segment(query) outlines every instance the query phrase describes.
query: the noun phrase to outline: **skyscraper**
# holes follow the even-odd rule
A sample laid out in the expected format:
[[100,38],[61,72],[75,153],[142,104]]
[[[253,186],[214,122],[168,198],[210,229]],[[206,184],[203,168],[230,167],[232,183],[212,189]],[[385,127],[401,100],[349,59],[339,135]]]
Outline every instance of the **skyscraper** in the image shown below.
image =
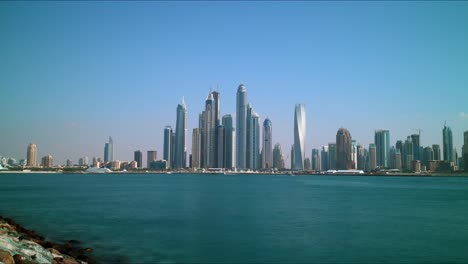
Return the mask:
[[263,131],[262,144],[263,142],[262,149],[262,168],[266,169],[271,168],[272,168],[273,164],[272,147],[272,124],[269,118],[266,118],[263,123]]
[[410,171],[412,170],[414,157],[414,148],[412,140],[410,136],[408,136],[404,144],[404,158],[403,156],[404,162],[404,169]]
[[320,171],[321,169],[320,154],[320,150],[318,149],[312,149],[311,162],[311,169],[316,171]]
[[187,152],[186,146],[187,124],[187,110],[184,98],[182,98],[182,102],[177,107],[177,118],[176,123],[175,142],[174,163],[174,167],[178,169],[186,168],[186,150]]
[[224,141],[225,133],[224,126],[222,125],[218,125],[217,128],[216,133],[217,137],[216,148],[216,156],[217,167],[220,168],[224,168],[224,153],[225,155],[224,149],[224,145],[225,139]]
[[256,170],[261,166],[260,153],[260,132],[259,117],[257,113],[250,107],[248,109],[247,122],[248,120],[247,131],[247,140],[246,144],[247,148],[246,157],[246,167],[250,169]]
[[[219,168],[222,168],[224,164],[223,165],[224,161],[218,161],[218,158],[223,158],[223,150],[221,150],[221,154],[218,147],[222,146],[223,144],[219,145],[218,142],[220,140],[224,141],[224,139],[220,138],[218,132],[219,127],[221,123],[220,122],[220,93],[217,91],[212,91],[211,93],[213,97],[213,103],[214,123],[214,127],[215,131],[214,136],[215,140],[214,149],[215,156],[214,154],[214,165]],[[224,130],[223,128],[223,132],[224,134]]]
[[454,162],[453,151],[453,141],[452,132],[449,126],[444,125],[443,132],[443,157],[444,161],[449,162]]
[[205,102],[205,111],[203,112],[204,116],[203,121],[203,128],[202,133],[203,139],[202,148],[203,164],[205,168],[213,168],[217,166],[216,161],[216,155],[217,155],[215,146],[217,141],[216,134],[215,117],[214,100],[213,93],[209,93],[209,94]]
[[112,137],[109,136],[109,142],[107,143],[105,143],[104,154],[104,162],[110,162],[114,161],[113,153],[114,155],[113,148],[113,141]]
[[377,166],[385,168],[389,168],[389,162],[390,140],[390,134],[388,130],[376,130],[375,133],[375,141],[374,141],[376,148],[377,162]]
[[375,144],[370,144],[369,147],[369,156],[370,170],[375,170],[377,166],[377,152]]
[[424,148],[424,152],[423,158],[421,164],[427,168],[429,168],[429,162],[427,161],[434,160],[434,154],[433,149],[429,146]]
[[142,151],[138,150],[136,151],[134,151],[134,162],[135,160],[137,162],[137,166],[138,168],[142,168],[143,167],[142,164],[143,158]]
[[413,134],[412,133],[411,138],[413,145],[413,160],[420,160],[421,162],[422,156],[421,158],[422,152],[421,154],[420,139],[420,135],[418,134]]
[[321,158],[320,156],[321,162],[321,166],[320,166],[322,171],[326,171],[329,170],[328,152],[328,146],[323,146],[321,152]]
[[352,140],[351,145],[351,155],[352,165],[352,169],[356,169],[357,167],[357,145],[356,140]]
[[462,148],[462,155],[463,163],[463,167],[465,171],[468,171],[468,131],[465,131],[464,134],[464,144]]
[[282,152],[281,147],[279,143],[276,143],[273,150],[273,168],[280,170],[284,169],[284,161]]
[[224,168],[231,169],[235,168],[235,155],[236,157],[235,148],[235,130],[233,126],[233,123],[232,116],[229,114],[223,116],[222,120],[222,124],[224,128]]
[[236,109],[236,160],[238,169],[245,169],[246,165],[246,151],[247,115],[247,92],[245,87],[242,83],[238,88],[237,94]]
[[35,167],[37,163],[37,147],[35,144],[31,143],[28,145],[27,152],[27,166],[30,167]]
[[306,126],[306,117],[305,108],[304,104],[296,104],[295,108],[294,121],[294,155],[293,170],[304,170],[305,148]]
[[365,170],[365,158],[366,160],[365,154],[365,150],[362,145],[358,144],[356,148],[357,154],[357,167],[355,167],[359,170]]
[[335,170],[336,168],[336,144],[334,143],[329,143],[328,146],[328,169],[331,170]]
[[166,126],[164,130],[164,136],[163,155],[163,160],[166,160],[167,162],[168,167],[171,168],[172,160],[173,155],[172,154],[173,150],[172,145],[173,136],[172,138],[173,131],[171,127],[172,126]]
[[433,144],[432,147],[434,155],[434,160],[441,160],[441,154],[440,145],[436,144]]
[[194,169],[197,169],[201,167],[200,158],[201,160],[201,139],[202,137],[200,128],[195,128],[193,129],[192,138],[192,166],[190,166]]
[[336,165],[338,170],[346,170],[351,169],[353,168],[352,161],[352,139],[350,133],[347,129],[343,128],[340,128],[337,133],[336,136]]
[[156,161],[157,159],[157,151],[153,150],[151,151],[147,151],[147,168],[151,168],[151,163]]

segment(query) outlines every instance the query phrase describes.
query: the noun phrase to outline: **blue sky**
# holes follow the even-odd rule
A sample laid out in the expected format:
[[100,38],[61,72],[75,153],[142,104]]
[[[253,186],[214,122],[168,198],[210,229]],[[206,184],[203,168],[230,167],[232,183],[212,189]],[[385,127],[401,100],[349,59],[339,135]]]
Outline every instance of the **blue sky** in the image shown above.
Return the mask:
[[452,127],[455,145],[461,149],[463,131],[468,130],[468,2],[170,2],[0,2],[0,109],[2,113],[0,155],[25,158],[27,143],[35,142],[40,156],[51,153],[60,164],[69,158],[76,162],[81,156],[102,157],[104,144],[110,134],[115,139],[115,159],[132,160],[134,150],[156,150],[162,158],[163,127],[175,124],[177,103],[185,96],[189,113],[189,142],[210,87],[220,85],[222,114],[235,113],[235,92],[240,82],[246,84],[249,100],[262,119],[269,117],[273,125],[273,140],[281,144],[287,154],[293,141],[293,116],[295,103],[306,104],[307,122],[306,157],[311,151],[335,140],[336,131],[342,126],[349,129],[353,138],[366,146],[373,140],[374,129],[390,129],[392,143],[413,133],[415,128],[422,128],[422,145],[441,144],[444,119]]

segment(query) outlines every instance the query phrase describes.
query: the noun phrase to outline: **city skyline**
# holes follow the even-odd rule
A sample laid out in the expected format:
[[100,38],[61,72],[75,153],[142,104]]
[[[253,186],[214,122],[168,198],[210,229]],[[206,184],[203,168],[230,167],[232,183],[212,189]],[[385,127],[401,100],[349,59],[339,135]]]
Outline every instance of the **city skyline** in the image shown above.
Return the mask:
[[[361,146],[374,143],[374,130],[385,129],[391,132],[390,146],[422,129],[420,146],[442,145],[441,128],[446,120],[453,133],[453,144],[461,156],[464,131],[468,130],[467,88],[466,62],[468,42],[463,25],[468,23],[466,3],[321,3],[197,3],[106,3],[106,14],[98,3],[0,3],[0,30],[10,37],[3,42],[0,85],[4,101],[0,108],[6,114],[0,123],[3,139],[0,144],[0,156],[26,158],[25,149],[30,142],[37,145],[37,161],[51,153],[56,164],[64,164],[68,158],[76,163],[83,156],[103,158],[103,144],[109,135],[115,140],[114,159],[132,160],[134,150],[155,150],[163,153],[163,129],[167,124],[176,130],[175,107],[185,95],[187,107],[187,150],[191,149],[190,135],[211,85],[222,95],[221,116],[231,113],[236,130],[236,87],[242,82],[247,88],[248,96],[260,118],[260,125],[268,116],[274,128],[272,144],[280,143],[285,158],[293,143],[291,110],[297,102],[304,103],[307,110],[306,157],[310,157],[312,149],[320,149],[334,140],[338,127],[346,127]],[[27,20],[16,23],[17,14],[27,14]],[[217,14],[217,25],[213,24],[208,14]],[[241,22],[236,18],[238,13],[246,14]],[[289,19],[277,19],[280,14]],[[92,25],[82,22],[89,20]]]

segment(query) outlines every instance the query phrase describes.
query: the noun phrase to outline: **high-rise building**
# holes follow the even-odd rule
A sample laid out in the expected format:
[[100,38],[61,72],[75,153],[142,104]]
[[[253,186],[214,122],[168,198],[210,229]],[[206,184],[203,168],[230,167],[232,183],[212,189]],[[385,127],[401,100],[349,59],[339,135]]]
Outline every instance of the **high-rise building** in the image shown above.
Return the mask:
[[413,144],[413,160],[417,160],[421,161],[422,157],[421,158],[422,153],[421,152],[420,139],[420,135],[418,134],[412,134],[411,136],[411,140]]
[[377,166],[385,168],[389,168],[389,162],[390,140],[390,134],[388,130],[376,130],[375,133],[375,142],[377,158]]
[[279,143],[276,143],[273,150],[273,168],[280,170],[284,169],[284,161],[282,152],[281,147]]
[[66,167],[72,167],[73,165],[72,161],[69,159],[67,159],[66,162]]
[[50,154],[45,156],[42,159],[42,167],[46,168],[50,168],[53,167],[53,158]]
[[151,162],[156,161],[157,159],[157,151],[153,150],[151,151],[147,151],[147,168],[150,168],[151,166]]
[[294,121],[294,161],[293,165],[294,165],[293,169],[298,170],[303,170],[304,166],[305,153],[306,127],[306,121],[305,104],[296,104],[295,108]]
[[135,160],[137,164],[136,164],[138,168],[142,168],[143,167],[142,164],[143,158],[142,151],[138,150],[136,151],[134,151],[134,162]]
[[263,142],[262,149],[262,168],[267,169],[272,168],[273,166],[272,139],[272,124],[269,118],[266,118],[263,123],[263,131],[262,144]]
[[329,170],[328,152],[328,146],[323,146],[321,152],[320,161],[321,159],[321,165],[320,167],[322,171],[326,171]]
[[413,167],[414,153],[413,154],[414,148],[413,143],[411,138],[412,137],[408,136],[404,144],[404,158],[403,156],[404,162],[404,169],[410,171],[412,171]]
[[311,162],[310,158],[306,158],[304,161],[304,170],[305,170],[309,171],[311,168]]
[[369,160],[370,170],[375,170],[377,167],[377,152],[375,144],[370,144],[369,147]]
[[246,169],[246,145],[247,123],[247,103],[248,105],[246,88],[242,83],[238,88],[237,92],[236,111],[236,160],[238,169]]
[[312,149],[311,162],[311,169],[316,171],[320,171],[321,169],[320,154],[320,150],[318,149]]
[[216,160],[218,169],[219,168],[224,168],[224,153],[225,155],[224,149],[224,145],[225,139],[224,141],[225,133],[224,126],[222,125],[218,125],[217,128],[216,133],[217,137],[216,148],[217,155]]
[[235,132],[236,132],[233,126],[233,123],[232,116],[229,114],[223,116],[222,120],[222,124],[224,128],[224,168],[231,169],[232,169],[236,166],[235,161],[236,154],[235,151],[236,151],[235,144]]
[[[224,161],[218,161],[218,157],[223,157],[223,150],[221,150],[221,156],[218,147],[223,146],[218,144],[218,140],[220,140],[220,138],[218,132],[219,125],[221,124],[220,115],[220,94],[218,90],[215,91],[212,91],[211,93],[213,97],[213,102],[214,124],[215,132],[214,136],[215,140],[214,151],[215,154],[214,159],[214,163],[216,167],[221,168],[224,166]],[[224,134],[224,130],[223,128],[223,132]]]
[[434,155],[434,160],[441,160],[441,152],[440,145],[436,144],[433,144],[432,147]]
[[429,163],[427,163],[431,160],[434,160],[434,154],[433,149],[429,146],[424,148],[424,151],[422,166],[425,166],[427,168],[429,167]]
[[468,171],[468,131],[465,131],[464,134],[464,144],[462,148],[462,153],[463,165],[463,169],[466,171]]
[[331,170],[336,170],[336,143],[329,143],[328,146],[328,169]]
[[174,163],[174,168],[181,169],[186,167],[186,153],[187,151],[186,146],[187,124],[187,110],[184,98],[182,98],[182,102],[177,107],[177,112],[176,110],[177,115],[176,124],[175,140]]
[[246,147],[247,145],[246,160],[246,167],[254,170],[258,169],[261,165],[260,152],[260,132],[259,117],[257,113],[250,107],[248,109],[247,119],[248,123],[247,128],[247,142]]
[[166,126],[164,129],[164,136],[163,155],[163,160],[167,161],[167,163],[166,163],[169,168],[171,168],[172,160],[172,154],[173,150],[172,145],[173,136],[172,138],[173,131],[171,126]]
[[291,148],[290,159],[290,164],[291,162],[290,166],[292,166],[289,168],[293,169],[294,167],[295,158],[294,155],[295,157],[294,143]]
[[35,167],[37,164],[37,147],[35,144],[31,143],[28,145],[27,152],[27,164],[25,164],[29,167]]
[[445,125],[444,124],[443,133],[443,160],[447,162],[454,162],[453,151],[453,138],[451,128]]
[[192,138],[192,166],[190,166],[194,169],[198,169],[201,168],[201,162],[200,164],[201,158],[201,143],[202,137],[200,128],[195,128],[193,129]]
[[203,137],[202,144],[203,150],[202,148],[203,164],[205,168],[212,168],[217,167],[216,160],[216,142],[217,144],[216,131],[217,127],[215,125],[215,110],[213,93],[209,93],[209,94],[205,102],[205,109],[203,113],[204,116],[202,121],[203,125],[202,135]]
[[361,146],[363,145],[358,144],[356,148],[357,150],[357,169],[360,170],[365,170],[365,149]]
[[351,147],[351,156],[352,164],[352,168],[355,169],[357,168],[357,145],[356,140],[352,140]]
[[104,162],[110,162],[114,161],[114,154],[113,141],[112,137],[109,136],[109,142],[107,143],[105,143],[104,154]]
[[351,169],[353,168],[352,159],[352,140],[350,132],[346,129],[344,128],[340,128],[337,133],[336,136],[336,166],[338,170],[346,170]]
[[402,168],[402,157],[401,153],[399,149],[396,149],[394,155],[394,160],[393,169],[396,169],[401,170]]

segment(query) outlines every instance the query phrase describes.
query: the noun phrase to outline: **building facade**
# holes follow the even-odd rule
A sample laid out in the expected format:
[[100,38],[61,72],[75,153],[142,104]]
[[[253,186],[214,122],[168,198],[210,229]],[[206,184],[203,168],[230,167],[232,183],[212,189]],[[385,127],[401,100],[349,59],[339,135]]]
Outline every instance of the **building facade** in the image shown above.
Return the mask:
[[248,105],[246,88],[242,83],[238,88],[237,92],[236,101],[236,163],[237,163],[236,167],[239,169],[246,169],[246,154],[247,120],[247,103]]
[[337,133],[336,136],[336,166],[338,170],[346,170],[353,169],[352,154],[352,140],[350,132],[346,129],[344,128],[340,128]]
[[186,146],[187,124],[187,110],[184,98],[182,98],[182,103],[177,106],[176,115],[177,113],[176,126],[175,138],[174,163],[174,168],[181,169],[186,167],[186,150],[187,152]]
[[262,152],[262,168],[264,169],[268,169],[273,167],[272,138],[272,124],[270,120],[271,119],[266,118],[263,123]]
[[27,161],[26,166],[31,167],[35,167],[37,164],[37,147],[35,144],[31,143],[28,145],[27,152]]
[[306,136],[306,119],[305,104],[298,104],[295,106],[294,123],[294,151],[293,170],[303,170],[304,168]]
[[377,166],[384,168],[388,168],[390,167],[389,163],[390,141],[390,134],[389,130],[376,130],[375,133],[374,142],[376,147],[377,161]]

